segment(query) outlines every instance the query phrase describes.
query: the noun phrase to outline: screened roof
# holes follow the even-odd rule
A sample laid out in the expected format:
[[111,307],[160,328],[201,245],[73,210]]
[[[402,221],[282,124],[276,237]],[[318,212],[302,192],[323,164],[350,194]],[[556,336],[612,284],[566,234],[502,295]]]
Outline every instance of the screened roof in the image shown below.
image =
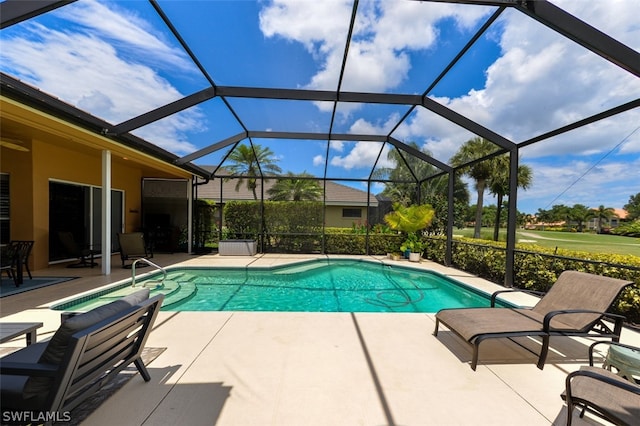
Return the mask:
[[[10,0],[0,3],[0,63],[4,92],[19,81],[102,120],[102,133],[114,138],[138,137],[176,156],[178,164],[195,164],[197,173],[227,168],[231,151],[243,144],[268,148],[281,171],[260,167],[263,174],[305,173],[341,182],[376,181],[375,193],[402,156],[416,156],[434,167],[415,168],[417,180],[451,168],[450,158],[464,142],[477,135],[496,143],[496,152],[514,150],[534,171],[534,184],[519,202],[531,202],[530,212],[552,201],[618,207],[639,190],[629,183],[640,180],[640,108],[640,28],[637,24],[640,5],[636,0],[585,2],[580,0],[528,1],[507,0],[395,1],[138,1],[22,2]],[[569,196],[561,189],[574,186]],[[414,142],[419,150],[407,147]]]

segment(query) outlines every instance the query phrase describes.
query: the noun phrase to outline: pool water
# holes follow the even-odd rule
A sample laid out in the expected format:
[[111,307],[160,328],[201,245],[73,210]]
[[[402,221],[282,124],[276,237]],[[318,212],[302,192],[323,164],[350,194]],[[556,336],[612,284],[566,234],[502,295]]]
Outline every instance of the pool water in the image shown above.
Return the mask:
[[[489,299],[483,294],[463,284],[433,272],[363,260],[322,259],[285,266],[270,268],[180,268],[169,271],[164,289],[156,289],[151,284],[152,294],[162,290],[166,295],[162,310],[167,311],[291,311],[314,312],[409,312],[432,313],[444,308],[489,306]],[[66,310],[90,308],[99,301],[85,298],[77,305],[66,303],[62,308]],[[102,294],[99,298],[112,300],[132,290],[130,285],[111,294]],[[150,282],[158,282],[160,277],[156,274],[149,277]],[[136,288],[144,285],[145,281],[138,281]]]

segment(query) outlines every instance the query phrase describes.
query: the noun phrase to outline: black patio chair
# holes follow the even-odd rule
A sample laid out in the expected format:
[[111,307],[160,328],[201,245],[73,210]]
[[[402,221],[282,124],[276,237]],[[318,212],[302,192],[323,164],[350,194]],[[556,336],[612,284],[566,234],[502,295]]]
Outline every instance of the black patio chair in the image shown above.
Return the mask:
[[9,244],[1,248],[0,253],[0,276],[4,272],[6,272],[7,276],[12,280],[17,287],[20,283],[19,284],[17,269],[18,257],[14,247]]
[[[26,270],[30,280],[32,279],[32,275],[28,264],[28,260],[34,245],[34,241],[28,240],[12,240],[9,245],[14,248],[17,258],[17,266],[22,267]],[[17,271],[19,276],[23,275],[21,270]]]
[[60,241],[67,252],[71,256],[80,259],[78,263],[68,265],[69,268],[88,267],[92,267],[99,265],[94,260],[94,255],[100,252],[87,247],[80,247],[75,240],[73,233],[66,231],[62,231],[58,233]]

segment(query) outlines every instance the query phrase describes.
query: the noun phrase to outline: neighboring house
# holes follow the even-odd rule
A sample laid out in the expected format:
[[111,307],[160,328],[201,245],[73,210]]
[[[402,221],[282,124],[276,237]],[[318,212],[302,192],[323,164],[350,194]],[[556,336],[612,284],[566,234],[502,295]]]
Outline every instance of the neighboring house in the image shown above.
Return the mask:
[[[374,195],[360,190],[328,180],[325,183],[325,225],[329,227],[351,227],[355,224],[363,225],[368,223],[367,208],[376,208],[379,202]],[[237,179],[225,179],[218,176],[205,184],[197,186],[197,198],[210,200],[222,205],[229,201],[254,201],[254,195],[247,187],[245,178],[236,191]],[[268,190],[276,183],[276,179],[266,179],[263,189],[258,178],[256,193],[259,200],[264,192],[264,201],[269,199]],[[202,166],[203,168],[213,171],[213,167]],[[324,185],[320,179],[319,185]]]
[[[0,98],[0,244],[5,245],[11,240],[33,240],[34,246],[29,261],[30,269],[43,269],[53,262],[68,260],[72,257],[61,243],[57,233],[64,231],[71,232],[79,245],[103,251],[118,251],[116,233],[140,230],[145,226],[145,216],[166,222],[167,226],[180,227],[188,225],[190,184],[194,175],[207,176],[206,172],[190,164],[180,167],[175,165],[176,156],[131,135],[124,137],[105,137],[99,130],[107,127],[107,123],[74,107],[9,77],[3,77],[12,84],[3,84]],[[103,202],[102,189],[109,186],[111,196],[107,203]],[[163,191],[157,191],[157,182],[162,182]],[[103,229],[108,229],[110,238],[104,238]],[[165,191],[168,181],[174,191]],[[102,207],[111,203],[110,209]]]
[[[626,210],[622,209],[614,209],[614,214],[611,218],[602,220],[602,227],[604,231],[616,228],[627,218],[628,214]],[[592,218],[586,223],[586,228],[592,230],[598,230],[598,218]]]

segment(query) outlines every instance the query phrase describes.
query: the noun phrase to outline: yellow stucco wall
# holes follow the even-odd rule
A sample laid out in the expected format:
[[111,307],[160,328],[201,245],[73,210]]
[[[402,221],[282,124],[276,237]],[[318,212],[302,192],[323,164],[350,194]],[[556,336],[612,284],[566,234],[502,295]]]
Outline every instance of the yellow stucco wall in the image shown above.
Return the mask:
[[[11,197],[9,214],[11,218],[21,218],[21,220],[12,221],[10,230],[12,239],[21,240],[34,240],[33,218],[34,210],[33,204],[34,198],[32,193],[33,179],[33,171],[31,151],[27,152],[9,149],[2,147],[0,150],[0,171],[10,175],[9,188]],[[25,143],[26,148],[31,149],[31,143]]]
[[[54,180],[101,187],[102,171],[102,160],[100,150],[93,155],[58,147],[42,141],[33,140],[29,152],[24,152],[2,149],[0,171],[10,174],[10,196],[11,239],[36,241],[30,261],[32,269],[39,269],[48,267],[49,251],[49,181]],[[130,232],[141,227],[141,187],[142,171],[136,167],[128,167],[119,163],[112,163],[112,188],[124,191],[125,215],[125,231]]]
[[348,206],[327,206],[325,212],[325,222],[326,226],[331,227],[342,227],[351,228],[355,222],[356,225],[364,225],[367,220],[366,211],[366,207],[361,207],[361,218],[351,218],[353,217],[346,218],[342,217],[343,208],[348,208],[352,209],[358,207]]

